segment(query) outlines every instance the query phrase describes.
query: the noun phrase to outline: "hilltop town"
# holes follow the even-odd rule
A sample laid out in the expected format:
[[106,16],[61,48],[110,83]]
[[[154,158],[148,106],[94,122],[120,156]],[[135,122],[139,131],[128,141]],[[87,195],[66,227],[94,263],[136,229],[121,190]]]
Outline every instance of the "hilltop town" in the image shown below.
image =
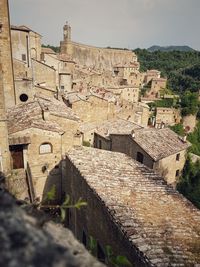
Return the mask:
[[[187,156],[192,144],[187,139],[187,134],[193,132],[196,126],[196,114],[183,114],[180,103],[180,96],[168,89],[167,77],[161,77],[161,71],[156,69],[141,71],[137,55],[132,51],[127,49],[101,48],[73,42],[73,29],[68,22],[63,27],[63,38],[60,42],[59,53],[42,45],[42,36],[25,25],[10,25],[8,0],[0,0],[0,174],[6,177],[5,186],[15,198],[30,204],[49,205],[47,200],[50,191],[54,193],[51,205],[62,205],[67,194],[73,203],[81,198],[88,204],[79,210],[69,209],[63,222],[88,249],[91,235],[96,241],[96,249],[95,256],[104,263],[113,266],[106,258],[106,246],[110,245],[116,255],[124,255],[131,266],[199,266],[200,262],[200,211],[177,190],[187,160]],[[184,129],[183,135],[177,134],[173,129],[181,123]],[[101,266],[91,260],[88,266]],[[163,104],[171,101],[175,104],[169,107]],[[198,156],[193,154],[193,162],[198,162]]]

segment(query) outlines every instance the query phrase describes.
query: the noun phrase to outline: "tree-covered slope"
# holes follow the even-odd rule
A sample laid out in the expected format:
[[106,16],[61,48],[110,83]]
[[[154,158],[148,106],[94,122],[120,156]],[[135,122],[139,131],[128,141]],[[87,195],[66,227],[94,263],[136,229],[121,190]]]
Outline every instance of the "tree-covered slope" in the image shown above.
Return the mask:
[[197,92],[200,88],[200,52],[196,51],[185,52],[177,51],[164,52],[160,51],[150,52],[145,49],[137,49],[133,51],[137,54],[139,61],[141,65],[141,71],[145,71],[149,69],[157,69],[161,71],[161,75],[168,78],[168,87],[172,89],[174,92],[181,93],[184,91],[189,90],[193,92]]

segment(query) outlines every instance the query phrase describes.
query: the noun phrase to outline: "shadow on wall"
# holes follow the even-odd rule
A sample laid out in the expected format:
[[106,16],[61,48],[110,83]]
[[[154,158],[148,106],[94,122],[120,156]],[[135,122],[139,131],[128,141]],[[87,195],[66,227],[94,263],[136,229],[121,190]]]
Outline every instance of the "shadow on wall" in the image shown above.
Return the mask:
[[61,160],[54,168],[49,171],[47,169],[42,171],[49,173],[48,174],[48,175],[45,183],[43,192],[42,201],[43,204],[47,204],[47,202],[53,204],[60,204],[62,200],[62,168],[64,161],[65,160]]

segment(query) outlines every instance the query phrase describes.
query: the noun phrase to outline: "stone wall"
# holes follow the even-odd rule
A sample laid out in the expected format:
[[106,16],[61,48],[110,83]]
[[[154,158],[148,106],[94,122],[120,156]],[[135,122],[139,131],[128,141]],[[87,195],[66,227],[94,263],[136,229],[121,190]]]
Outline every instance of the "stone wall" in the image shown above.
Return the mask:
[[48,88],[48,87],[56,91],[56,72],[54,68],[50,67],[47,65],[43,63],[36,60],[32,60],[33,70],[33,78],[36,85],[39,84],[43,86]]
[[110,119],[114,117],[114,103],[108,101],[99,97],[93,96],[89,96],[89,100],[81,100],[73,103],[72,105],[72,109],[79,117],[79,118],[85,122],[101,122],[105,120]]
[[0,33],[0,56],[2,64],[3,80],[4,93],[5,101],[5,106],[6,108],[11,107],[15,105],[15,97],[14,84],[13,69],[12,60],[11,43],[10,28],[9,13],[8,0],[1,0],[0,3],[0,8],[1,28],[2,26]]
[[112,70],[113,66],[119,63],[123,64],[131,62],[135,58],[135,54],[132,51],[128,50],[112,49],[100,48],[82,44],[74,42],[68,41],[63,41],[60,43],[61,49],[61,53],[70,55],[75,62],[80,65],[85,65],[89,67],[94,67],[97,69],[107,69]]
[[[62,227],[61,225],[50,222],[44,214],[36,211],[31,207],[26,207],[27,212],[26,212],[16,205],[15,201],[11,196],[0,189],[0,225],[1,247],[0,265],[10,267],[18,266],[47,267],[59,267],[64,266],[83,267],[87,266],[94,267],[103,267],[104,265],[100,263],[93,257],[89,253],[74,237],[71,231]],[[34,216],[30,216],[31,213]]]
[[[28,161],[30,167],[33,179],[34,188],[35,188],[36,197],[39,197],[41,201],[43,197],[51,188],[55,184],[58,189],[61,177],[58,166],[61,159],[62,146],[60,133],[52,132],[35,128],[29,128],[31,129],[24,130],[11,135],[9,136],[16,138],[22,136],[27,136],[30,138],[31,142],[28,147],[23,150],[24,163],[25,169]],[[40,145],[44,143],[50,143],[52,146],[52,153],[40,154]]]
[[66,177],[62,184],[63,192],[69,195],[72,203],[75,203],[80,197],[87,202],[87,206],[83,207],[79,210],[76,209],[70,210],[69,217],[66,218],[66,224],[79,240],[83,242],[84,236],[86,237],[86,246],[89,247],[89,237],[92,236],[97,242],[97,256],[100,250],[104,253],[107,245],[110,245],[115,256],[116,255],[123,255],[127,257],[132,263],[134,262],[135,266],[150,266],[143,263],[137,255],[137,253],[134,247],[132,247],[124,235],[122,231],[120,231],[117,224],[115,224],[114,220],[110,212],[93,189],[88,185],[84,178],[79,171],[67,157],[66,162]]
[[[154,165],[153,169],[162,176],[164,177],[168,184],[173,184],[171,185],[176,186],[178,180],[181,175],[185,163],[186,157],[186,151],[179,151],[181,152],[162,159],[154,163]],[[176,155],[179,154],[180,154],[180,156],[179,160],[176,160]],[[179,171],[179,174],[177,175],[176,176],[176,171]]]

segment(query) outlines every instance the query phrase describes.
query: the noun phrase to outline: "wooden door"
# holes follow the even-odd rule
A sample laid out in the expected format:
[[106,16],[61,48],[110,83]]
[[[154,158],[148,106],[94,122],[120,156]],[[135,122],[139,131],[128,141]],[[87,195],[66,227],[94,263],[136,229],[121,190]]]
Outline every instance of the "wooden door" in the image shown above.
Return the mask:
[[19,169],[24,168],[23,150],[23,146],[13,146],[11,151],[11,155],[13,164],[13,169]]

